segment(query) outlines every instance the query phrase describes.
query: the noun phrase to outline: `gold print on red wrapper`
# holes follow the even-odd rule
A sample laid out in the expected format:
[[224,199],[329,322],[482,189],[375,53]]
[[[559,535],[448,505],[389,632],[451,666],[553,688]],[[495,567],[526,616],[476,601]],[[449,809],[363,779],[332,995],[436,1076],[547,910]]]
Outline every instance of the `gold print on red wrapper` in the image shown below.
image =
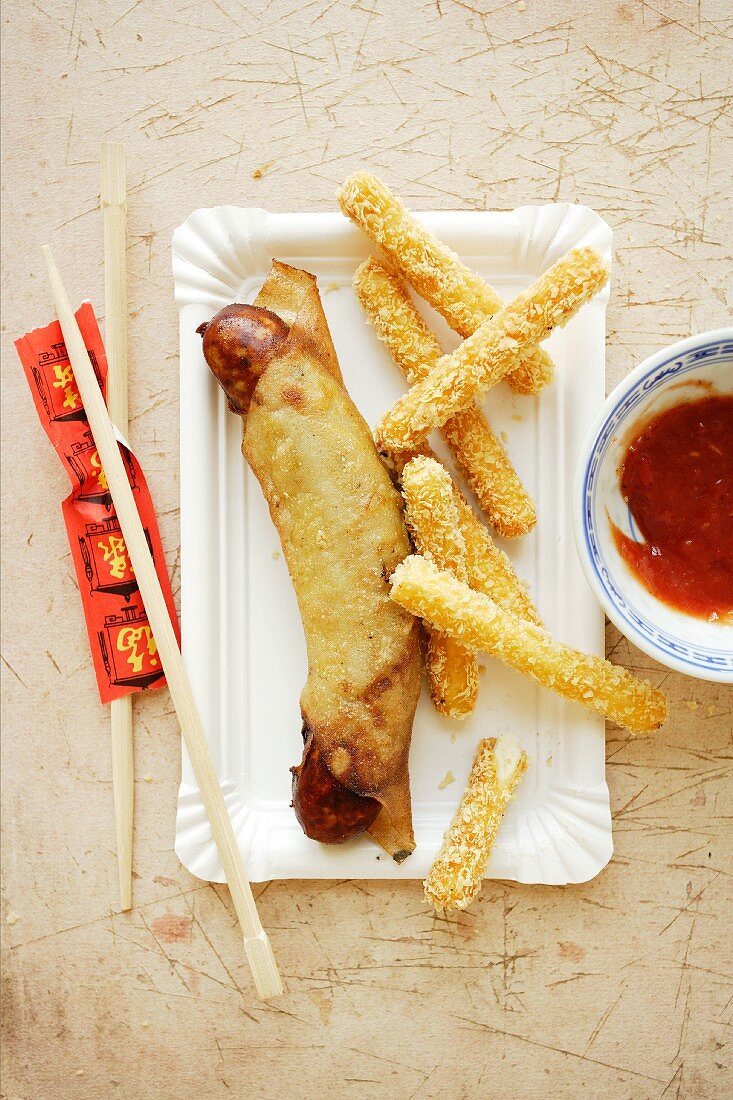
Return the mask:
[[[118,634],[117,643],[118,652],[128,654],[127,659],[128,664],[132,666],[133,673],[137,675],[141,672],[145,655],[148,655],[153,666],[157,665],[157,647],[150,626],[146,624],[139,628],[127,627]],[[142,644],[142,651],[137,647]]]
[[[83,409],[58,322],[23,336],[16,344],[41,422],[70,476],[73,490],[62,506],[81,595],[100,696],[103,702],[148,687],[157,687],[165,683],[156,644],[142,604],[129,605],[138,586],[109,491],[106,477]],[[139,463],[125,446],[119,446],[177,637],[178,625],[151,498]],[[100,388],[105,393],[107,361],[92,306],[85,302],[76,315]]]
[[131,594],[139,588],[135,576],[117,518],[113,516],[100,522],[85,525],[84,533],[78,536],[81,556],[84,564],[85,576],[92,592],[98,591],[114,593],[129,601]]
[[[49,347],[38,350],[31,368],[32,377],[44,410],[49,421],[86,421],[86,417],[62,337]],[[98,360],[93,350],[89,350],[90,358],[96,377],[102,386],[102,379]]]
[[75,385],[73,373],[70,364],[55,363],[52,368],[56,380],[52,382],[52,388],[61,390],[62,394],[58,395],[58,401],[64,396],[62,410],[70,410],[69,414],[81,409],[81,399]]
[[99,456],[98,452],[95,448],[90,457],[90,462],[92,469],[92,474],[96,482],[98,489],[102,491],[108,490],[108,483]]
[[106,616],[103,630],[99,632],[98,638],[104,664],[112,683],[123,686],[148,687],[163,677],[162,671],[155,641],[146,617],[137,606],[123,608],[120,614]]
[[127,553],[124,538],[110,535],[106,542],[100,539],[96,546],[102,551],[105,563],[107,563],[110,575],[118,579],[123,579],[126,572],[133,572],[131,564],[128,566]]
[[[79,485],[75,493],[76,499],[96,503],[102,503],[111,511],[111,499],[106,478],[91,432],[85,431],[82,438],[72,443],[65,457]],[[127,450],[123,448],[121,452],[132,489],[136,489],[135,466]]]

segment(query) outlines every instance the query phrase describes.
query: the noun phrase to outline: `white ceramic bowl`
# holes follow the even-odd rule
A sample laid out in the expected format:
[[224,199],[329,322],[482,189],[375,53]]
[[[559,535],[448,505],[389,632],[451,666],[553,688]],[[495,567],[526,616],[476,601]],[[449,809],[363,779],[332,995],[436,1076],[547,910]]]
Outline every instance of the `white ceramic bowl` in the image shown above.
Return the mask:
[[710,382],[718,392],[733,393],[733,328],[724,328],[695,336],[668,347],[644,361],[612,392],[595,419],[582,446],[575,477],[573,510],[576,544],[588,580],[611,621],[635,645],[661,663],[693,677],[720,682],[733,682],[733,626],[697,618],[672,608],[656,598],[637,580],[617,552],[608,518],[624,533],[639,540],[629,509],[621,496],[618,469],[634,424],[700,393],[695,382]]

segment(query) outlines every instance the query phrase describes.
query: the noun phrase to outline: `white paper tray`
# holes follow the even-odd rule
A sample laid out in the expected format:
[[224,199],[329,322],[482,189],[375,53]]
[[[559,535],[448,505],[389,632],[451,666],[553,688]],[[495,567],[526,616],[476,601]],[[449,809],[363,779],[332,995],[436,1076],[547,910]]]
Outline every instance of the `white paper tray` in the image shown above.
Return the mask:
[[[403,379],[365,320],[351,288],[352,272],[370,250],[367,240],[338,214],[270,214],[263,210],[225,207],[196,211],[173,235],[173,266],[180,317],[181,369],[181,503],[183,652],[216,767],[250,878],[423,878],[461,794],[479,736],[514,733],[526,750],[531,765],[508,812],[488,866],[489,877],[553,884],[586,881],[602,870],[612,854],[611,823],[605,772],[603,721],[577,705],[560,699],[487,657],[477,711],[465,724],[438,717],[424,692],[417,713],[410,761],[416,849],[399,867],[367,838],[341,846],[322,846],[305,838],[290,807],[290,768],[301,756],[299,696],[306,674],[305,648],[297,606],[275,532],[257,484],[240,455],[241,421],[226,410],[224,398],[205,364],[196,327],[232,300],[253,300],[274,257],[316,273],[348,390],[371,426],[404,389]],[[532,536],[506,546],[549,628],[561,639],[598,655],[603,653],[603,616],[586,583],[574,547],[570,515],[572,472],[585,429],[603,400],[606,289],[546,345],[557,365],[556,381],[538,398],[515,398],[504,384],[492,390],[487,403],[493,429],[507,432],[509,453],[537,501],[539,524]],[[419,217],[508,299],[572,247],[592,245],[610,260],[611,230],[592,210],[572,205],[548,205],[501,213],[425,213]],[[185,867],[204,880],[223,881],[223,874],[185,748],[174,846]],[[440,320],[427,310],[447,349],[457,342]],[[456,781],[439,789],[448,770]]]

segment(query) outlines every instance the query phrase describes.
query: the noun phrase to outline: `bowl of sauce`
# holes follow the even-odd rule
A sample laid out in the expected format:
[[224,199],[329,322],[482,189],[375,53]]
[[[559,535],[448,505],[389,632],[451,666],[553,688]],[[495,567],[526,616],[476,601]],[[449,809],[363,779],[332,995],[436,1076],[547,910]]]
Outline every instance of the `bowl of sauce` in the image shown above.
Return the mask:
[[638,647],[661,663],[697,678],[733,683],[733,327],[705,333],[671,346],[640,364],[608,398],[584,441],[576,474],[574,508],[576,542],[588,581],[612,622]]

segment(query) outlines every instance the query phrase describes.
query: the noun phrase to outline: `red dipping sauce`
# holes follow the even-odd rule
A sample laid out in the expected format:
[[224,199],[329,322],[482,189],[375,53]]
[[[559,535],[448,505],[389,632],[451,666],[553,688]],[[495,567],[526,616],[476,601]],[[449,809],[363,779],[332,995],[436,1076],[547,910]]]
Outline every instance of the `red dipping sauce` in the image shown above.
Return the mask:
[[670,606],[706,620],[733,621],[733,395],[712,395],[667,409],[647,423],[629,445],[619,470],[621,491],[644,542],[638,544],[612,524],[615,543],[625,562],[652,594]]

